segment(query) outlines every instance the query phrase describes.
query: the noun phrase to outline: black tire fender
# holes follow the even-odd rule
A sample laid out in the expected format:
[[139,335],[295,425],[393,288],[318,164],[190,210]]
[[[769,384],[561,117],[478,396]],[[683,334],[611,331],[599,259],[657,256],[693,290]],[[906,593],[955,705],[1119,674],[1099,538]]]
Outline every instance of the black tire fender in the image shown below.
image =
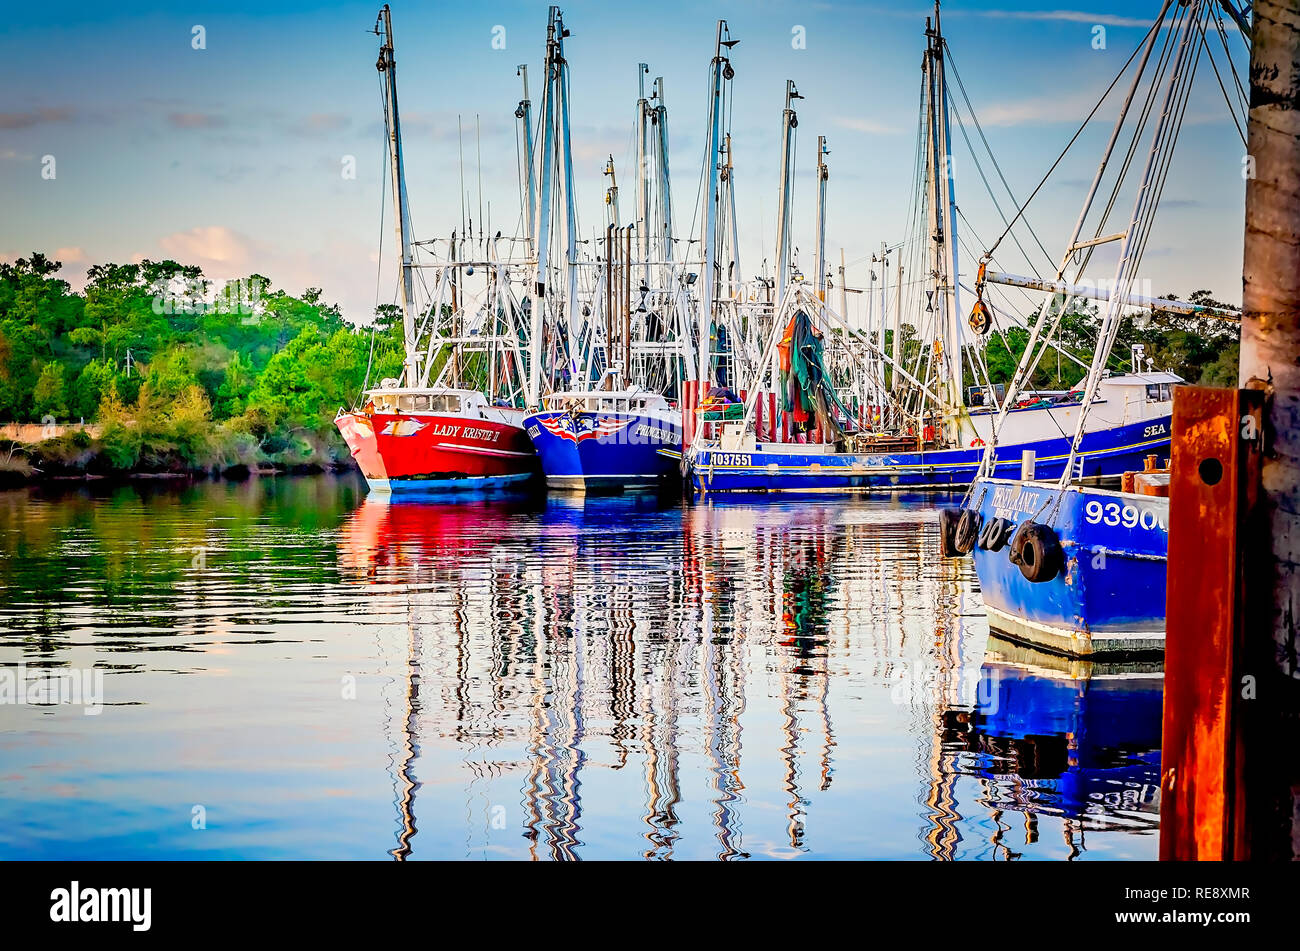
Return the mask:
[[979,540],[980,547],[989,551],[996,552],[1005,547],[1010,540],[1015,528],[1015,523],[1008,519],[1000,518],[992,518],[986,523]]
[[961,553],[957,551],[954,543],[956,527],[962,513],[961,509],[945,508],[940,510],[939,525],[941,556],[945,558],[953,558],[960,557]]
[[954,547],[960,555],[968,555],[974,548],[980,535],[982,527],[982,517],[979,512],[973,509],[962,509],[954,528],[953,541]]
[[1056,532],[1049,526],[1032,521],[1026,521],[1020,525],[1011,542],[1009,559],[1020,568],[1022,575],[1032,583],[1044,583],[1055,579],[1064,567],[1064,553]]

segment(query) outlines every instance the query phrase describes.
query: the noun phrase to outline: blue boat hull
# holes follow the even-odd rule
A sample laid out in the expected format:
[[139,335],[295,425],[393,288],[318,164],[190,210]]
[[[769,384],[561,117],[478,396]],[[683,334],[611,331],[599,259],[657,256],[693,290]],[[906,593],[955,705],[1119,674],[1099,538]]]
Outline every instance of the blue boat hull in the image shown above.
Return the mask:
[[[843,491],[906,488],[946,489],[968,486],[978,473],[984,448],[957,449],[892,453],[801,453],[786,445],[768,451],[761,443],[751,452],[725,452],[711,448],[698,451],[692,465],[692,485],[699,492],[776,491]],[[1166,416],[1085,435],[1075,476],[1120,476],[1126,471],[1142,469],[1145,455],[1167,451],[1169,446],[1170,418]],[[1028,449],[1036,452],[1035,477],[1049,480],[1059,478],[1069,457],[1069,440],[1065,436],[1001,447],[995,473],[1006,476],[1020,475],[1022,454]]]
[[426,496],[432,494],[449,494],[468,495],[520,491],[525,490],[536,477],[534,473],[526,472],[502,475],[457,477],[449,479],[426,478],[418,479],[395,479],[367,478],[370,490],[382,495],[386,493],[396,496]]
[[556,410],[533,413],[525,418],[524,425],[536,449],[548,487],[586,491],[656,488],[678,477],[682,440],[680,421],[658,414],[608,412],[594,413],[570,413]]
[[1076,486],[1062,490],[1053,485],[998,479],[979,479],[972,488],[970,506],[979,512],[985,525],[993,518],[1009,519],[1017,524],[1031,519],[1055,530],[1065,554],[1065,567],[1052,581],[1030,582],[1009,558],[1010,546],[994,552],[977,543],[972,553],[991,627],[1021,641],[1056,652],[1076,656],[1117,652],[1162,651],[1165,633],[1168,499]]

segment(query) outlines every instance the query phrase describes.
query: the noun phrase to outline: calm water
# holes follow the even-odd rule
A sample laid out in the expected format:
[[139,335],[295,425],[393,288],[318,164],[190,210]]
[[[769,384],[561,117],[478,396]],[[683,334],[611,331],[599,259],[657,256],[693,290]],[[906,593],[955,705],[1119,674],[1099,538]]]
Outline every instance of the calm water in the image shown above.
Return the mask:
[[[1147,674],[1055,670],[1051,661],[990,640],[970,563],[939,560],[932,499],[729,501],[689,507],[643,499],[375,504],[355,479],[322,477],[195,485],[0,492],[0,672],[14,688],[0,707],[0,858],[459,858],[464,859],[1155,858],[1161,681]],[[85,679],[81,706],[22,692],[54,671]]]

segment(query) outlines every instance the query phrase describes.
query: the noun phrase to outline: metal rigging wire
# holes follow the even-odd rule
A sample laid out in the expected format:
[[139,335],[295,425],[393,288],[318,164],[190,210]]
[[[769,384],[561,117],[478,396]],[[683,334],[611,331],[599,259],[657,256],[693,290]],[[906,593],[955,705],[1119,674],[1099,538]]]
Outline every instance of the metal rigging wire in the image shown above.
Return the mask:
[[1235,107],[1224,84],[1213,56],[1209,48],[1205,32],[1204,25],[1202,25],[1201,34],[1201,44],[1211,65],[1233,122],[1244,146],[1248,144],[1245,132],[1237,116]]
[[1161,25],[1157,23],[1150,28],[1143,40],[1129,57],[1075,132],[1023,205],[1020,205],[1016,217],[988,251],[990,255],[1006,236],[1019,218],[1023,216],[1024,210],[1037,194],[1091,121],[1143,46],[1147,39]]
[[[1014,205],[1023,211],[1023,207],[1018,202],[990,146],[962,81],[959,70],[945,38],[944,48],[960,93],[983,145],[1003,186]],[[1009,231],[1010,226],[985,177],[977,155],[968,137],[960,113],[957,114],[958,124],[969,151],[988,193]],[[1050,267],[1053,261],[1051,256],[1026,217],[1024,223],[1038,247],[1048,261]],[[1012,235],[1030,267],[1034,268],[1028,256],[1013,235]]]

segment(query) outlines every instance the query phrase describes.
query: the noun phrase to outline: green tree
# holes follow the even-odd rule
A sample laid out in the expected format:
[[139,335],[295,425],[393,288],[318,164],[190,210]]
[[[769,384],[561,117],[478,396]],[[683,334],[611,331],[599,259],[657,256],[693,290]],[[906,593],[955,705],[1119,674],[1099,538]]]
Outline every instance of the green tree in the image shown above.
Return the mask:
[[73,385],[70,406],[71,416],[87,419],[93,418],[105,396],[111,391],[116,392],[117,373],[111,364],[103,360],[92,360],[82,370]]
[[33,401],[34,411],[37,416],[43,417],[48,415],[56,418],[67,418],[68,410],[63,364],[53,361],[43,365],[33,391]]

